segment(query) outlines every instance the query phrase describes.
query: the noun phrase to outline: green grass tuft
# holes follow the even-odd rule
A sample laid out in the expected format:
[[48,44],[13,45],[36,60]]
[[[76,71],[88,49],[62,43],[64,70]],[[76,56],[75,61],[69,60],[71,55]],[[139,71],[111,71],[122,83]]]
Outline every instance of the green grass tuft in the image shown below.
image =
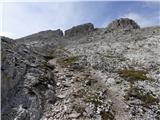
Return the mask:
[[138,99],[142,101],[146,107],[147,106],[152,105],[158,102],[160,100],[158,98],[154,97],[155,96],[151,93],[145,93],[142,91],[137,87],[135,87],[131,86],[128,91],[126,95],[124,96],[126,100],[129,100],[130,97],[133,97]]
[[117,73],[121,76],[119,77],[127,78],[129,81],[133,82],[131,81],[142,80],[147,80],[148,79],[146,75],[147,73],[145,71],[137,70],[131,70],[123,69],[125,70],[121,70]]
[[99,95],[93,94],[87,94],[85,97],[85,102],[89,102],[95,105],[95,107],[101,106],[103,103],[102,99]]
[[78,56],[70,56],[72,57],[65,58],[61,58],[57,60],[57,64],[58,63],[63,66],[73,65],[78,59]]
[[102,120],[114,120],[114,116],[111,112],[107,111],[103,111],[105,112],[101,112],[101,114]]

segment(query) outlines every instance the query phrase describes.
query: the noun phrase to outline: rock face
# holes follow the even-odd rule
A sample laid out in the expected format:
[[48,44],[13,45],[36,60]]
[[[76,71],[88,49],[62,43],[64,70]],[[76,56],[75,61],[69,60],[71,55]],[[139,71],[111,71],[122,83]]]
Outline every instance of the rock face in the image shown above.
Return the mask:
[[[2,74],[2,80],[1,78],[2,87],[1,89],[3,94],[2,95],[2,102],[1,100],[2,108],[2,119],[5,120],[13,120],[11,119],[20,120],[24,119],[27,120],[39,120],[42,116],[45,104],[49,103],[54,103],[56,98],[55,95],[54,90],[55,86],[54,75],[50,72],[54,69],[53,65],[52,67],[47,66],[46,57],[35,51],[31,48],[27,48],[26,45],[22,44],[20,45],[16,44],[14,40],[8,38],[2,37],[1,41],[2,45],[2,68],[1,66]],[[47,50],[45,54],[47,57]]]
[[119,28],[118,22],[115,28],[109,32],[106,32],[106,28],[94,30],[93,25],[74,27],[69,30],[68,36],[62,36],[60,31],[57,33],[59,37],[53,37],[52,31],[41,32],[23,38],[18,40],[14,40],[3,37],[1,38],[2,44],[2,68],[1,66],[2,76],[1,80],[2,86],[2,120],[72,120],[70,119],[82,120],[159,120],[160,100],[160,48],[160,27],[152,27],[137,29],[133,29],[135,25],[131,22],[129,22],[130,29],[126,31],[127,22],[122,23],[120,29]]
[[73,27],[70,29],[65,31],[65,36],[67,37],[71,37],[80,35],[84,35],[89,33],[93,31],[94,29],[94,25],[91,23],[85,23],[87,24],[80,25]]
[[[33,38],[29,38],[32,36],[31,35],[27,37],[24,37],[27,39],[28,38],[32,39],[33,40],[35,36],[35,38],[40,37],[41,38],[42,36],[42,39],[45,39],[53,37],[55,38],[58,37],[63,37],[63,31],[59,29],[57,30],[50,30],[42,31],[38,33],[33,34],[32,37]],[[22,39],[22,38],[21,37],[21,39]]]
[[61,39],[63,36],[63,31],[59,29],[57,30],[51,30],[41,31],[41,32],[30,35],[16,40],[17,42],[17,44],[24,44],[24,43],[30,46],[31,45],[33,46],[38,43],[38,46],[45,45],[45,43],[48,43],[50,41],[51,42],[55,41],[55,43],[57,39]]
[[131,19],[125,18],[121,18],[119,19],[118,19],[114,21],[108,25],[108,29],[116,29],[114,30],[119,29],[139,29],[140,27],[136,22]]
[[[1,83],[2,84],[1,89],[2,93],[3,93],[1,97],[2,97],[2,104],[3,102],[2,106],[6,100],[6,97],[9,89],[13,88],[17,83],[19,79],[20,78],[16,78],[14,82],[12,80],[13,77],[19,77],[18,74],[16,76],[14,67],[16,62],[15,59],[14,55],[15,55],[14,53],[15,45],[13,41],[14,40],[12,40],[8,38],[2,37],[1,40],[2,52],[2,56],[1,54],[2,58],[1,60],[2,62],[1,70],[2,72],[2,76],[3,80],[2,78]],[[23,71],[22,72],[23,74]],[[9,73],[11,74],[8,74]]]

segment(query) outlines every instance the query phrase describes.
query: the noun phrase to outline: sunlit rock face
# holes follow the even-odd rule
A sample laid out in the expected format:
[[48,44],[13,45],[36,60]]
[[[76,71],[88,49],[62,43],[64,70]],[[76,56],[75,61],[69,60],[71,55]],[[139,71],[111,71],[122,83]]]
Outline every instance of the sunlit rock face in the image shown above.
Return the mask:
[[136,22],[131,19],[127,18],[119,18],[121,19],[117,19],[109,24],[108,27],[110,29],[114,29],[112,30],[116,29],[114,30],[119,29],[139,29],[140,27]]
[[56,42],[56,40],[60,40],[63,36],[63,31],[59,29],[55,30],[47,30],[32,34],[33,35],[26,36],[22,38],[20,38],[16,40],[17,44],[25,44],[29,46],[33,46],[38,47],[43,46],[49,43],[50,41],[50,43],[52,42]]
[[87,34],[93,31],[94,29],[94,25],[91,23],[88,23],[84,24],[73,27],[72,28],[65,31],[65,36],[68,37],[73,37],[74,36]]

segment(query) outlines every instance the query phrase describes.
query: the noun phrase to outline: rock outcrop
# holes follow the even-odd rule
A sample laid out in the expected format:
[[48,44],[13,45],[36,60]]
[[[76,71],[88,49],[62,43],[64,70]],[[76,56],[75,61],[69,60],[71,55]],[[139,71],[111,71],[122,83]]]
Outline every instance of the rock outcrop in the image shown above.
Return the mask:
[[87,23],[85,24],[84,24],[73,27],[72,28],[65,31],[65,36],[67,37],[71,37],[80,35],[84,35],[89,33],[93,31],[94,31],[94,25],[91,23]]
[[[2,50],[1,59],[2,64],[1,67],[1,73],[2,71],[1,77],[4,79],[1,79],[1,85],[2,83],[1,89],[2,93],[3,93],[1,97],[2,103],[2,107],[4,103],[5,105],[6,98],[8,91],[14,87],[17,83],[19,79],[20,78],[16,78],[17,77],[19,77],[19,74],[23,73],[23,69],[20,73],[16,73],[15,70],[14,65],[15,67],[16,61],[14,56],[15,56],[14,50],[15,52],[15,45],[12,39],[7,38],[3,37],[1,37],[1,45],[2,47],[1,52]],[[13,81],[12,79],[14,76],[16,79]]]
[[[52,38],[53,37],[54,38],[59,37],[63,37],[63,31],[59,29],[55,30],[48,30],[39,32],[32,35],[26,36],[28,37],[23,37],[26,39],[32,39],[33,40],[35,37],[37,39],[38,36],[40,40],[42,37],[43,39]],[[32,38],[30,37],[32,36]],[[21,39],[23,39],[22,37]]]
[[46,56],[48,54],[46,50],[45,56],[42,55],[33,49],[26,47],[26,45],[22,44],[20,45],[16,44],[14,40],[7,38],[3,37],[1,38],[2,48],[2,64],[1,68],[2,74],[2,78],[1,80],[2,86],[1,90],[2,94],[2,102],[1,100],[2,108],[2,120],[13,120],[11,119],[20,120],[24,119],[27,120],[38,120],[42,117],[45,104],[50,103],[54,103],[56,98],[54,93],[55,85],[54,76],[51,72],[54,68],[54,66],[49,66],[47,65]]
[[118,19],[110,23],[107,28],[112,30],[121,29],[139,29],[140,27],[136,22],[131,19],[127,18],[121,18],[119,19]]
[[37,46],[46,45],[47,42],[47,45],[49,41],[51,42],[55,41],[55,43],[57,39],[61,39],[63,36],[63,31],[59,29],[57,30],[48,30],[39,32],[25,37],[18,39],[16,39],[17,44],[27,44],[29,47],[30,45],[35,46],[35,45]]

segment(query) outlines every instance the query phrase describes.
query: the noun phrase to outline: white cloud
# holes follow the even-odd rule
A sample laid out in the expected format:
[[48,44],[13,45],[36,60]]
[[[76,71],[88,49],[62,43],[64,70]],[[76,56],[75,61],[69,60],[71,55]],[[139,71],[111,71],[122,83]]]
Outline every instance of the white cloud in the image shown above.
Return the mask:
[[158,16],[156,17],[145,16],[137,13],[133,13],[132,12],[125,14],[119,17],[125,18],[129,18],[134,20],[135,21],[142,27],[152,26],[156,24],[155,21],[158,21]]
[[[110,17],[105,14],[106,17],[101,16],[97,15],[103,13],[104,9],[106,12],[108,8],[104,6],[94,4],[85,4],[70,2],[60,2],[62,3],[56,2],[26,2],[30,0],[21,0],[24,1],[20,3],[14,2],[9,2],[3,3],[3,16],[2,18],[3,22],[2,27],[2,31],[6,33],[11,33],[13,34],[8,34],[8,37],[14,38],[18,38],[44,30],[51,29],[55,30],[56,29],[60,29],[65,30],[72,27],[72,26],[88,22],[92,22],[97,27],[106,27],[108,23],[112,21],[113,20],[111,15],[115,13],[111,13]],[[152,25],[157,24],[157,21],[160,21],[160,18],[156,17],[152,17],[144,16],[143,15],[132,12],[130,13],[124,14],[122,13],[120,17],[128,17],[134,20],[143,27]],[[114,15],[115,17],[118,15]],[[32,0],[35,1],[37,0]],[[43,1],[45,0],[40,0]],[[23,2],[26,1],[25,3]]]
[[[17,38],[25,36],[37,32],[48,29],[60,29],[58,28],[65,30],[75,25],[80,24],[85,22],[89,22],[87,20],[89,18],[88,15],[83,12],[82,13],[83,7],[78,7],[82,9],[77,9],[78,3],[77,6],[73,5],[74,4],[70,2],[68,3],[21,3],[4,3],[3,6],[3,19],[2,17],[3,22],[2,27],[3,25],[2,30],[7,32],[9,33],[13,33],[15,38]],[[86,18],[88,18],[87,19],[83,19]],[[12,37],[13,37],[13,36],[9,36]]]

